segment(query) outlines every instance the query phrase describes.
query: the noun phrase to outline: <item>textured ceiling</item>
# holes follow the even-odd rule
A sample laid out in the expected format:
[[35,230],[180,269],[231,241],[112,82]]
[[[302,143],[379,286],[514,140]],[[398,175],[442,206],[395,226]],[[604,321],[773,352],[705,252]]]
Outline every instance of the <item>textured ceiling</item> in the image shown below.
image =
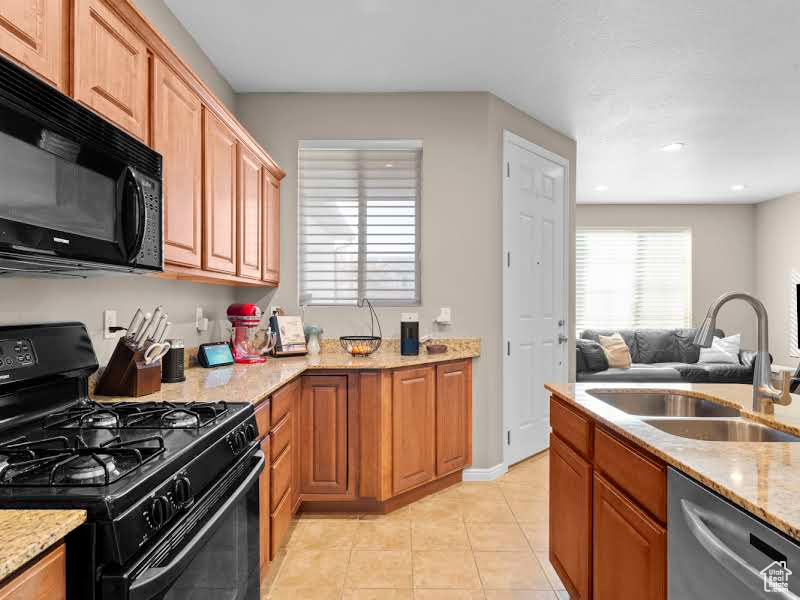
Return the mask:
[[[229,0],[223,1],[165,0],[237,92],[282,91],[370,92],[379,91],[489,91],[578,141],[578,202],[753,202],[800,190],[800,1],[796,0],[307,0]],[[684,151],[666,154],[659,148],[672,141],[686,142]],[[731,192],[733,184],[746,184],[745,191]],[[606,192],[594,191],[597,185],[609,186]]]

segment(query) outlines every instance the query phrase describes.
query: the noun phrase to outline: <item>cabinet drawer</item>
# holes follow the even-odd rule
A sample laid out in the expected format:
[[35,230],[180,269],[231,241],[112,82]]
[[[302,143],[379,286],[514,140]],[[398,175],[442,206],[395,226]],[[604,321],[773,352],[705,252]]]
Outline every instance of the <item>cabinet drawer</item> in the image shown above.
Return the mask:
[[271,454],[269,458],[272,463],[275,463],[277,458],[281,456],[292,440],[294,414],[291,412],[285,416],[283,420],[274,427],[271,433]]
[[262,438],[268,434],[270,429],[270,400],[265,399],[255,407],[255,416],[259,434]]
[[298,396],[299,392],[299,380],[296,380],[274,393],[271,399],[271,416],[270,423],[273,427],[279,423],[288,412],[292,410],[295,400]]
[[290,444],[284,451],[271,465],[271,502],[272,506],[276,506],[284,497],[291,485],[292,473],[292,449]]
[[594,448],[596,468],[600,470],[622,490],[658,519],[662,522],[666,522],[666,472],[664,468],[625,444],[605,431],[598,428],[595,432]]
[[592,422],[569,408],[561,401],[551,395],[550,408],[550,419],[553,430],[565,441],[585,457],[591,457],[591,444]]
[[33,599],[64,600],[66,596],[66,564],[65,547],[62,542],[0,585],[0,600],[24,600]]
[[271,546],[270,559],[274,560],[278,551],[282,545],[290,526],[292,518],[292,509],[291,494],[286,494],[281,503],[274,507],[271,517]]

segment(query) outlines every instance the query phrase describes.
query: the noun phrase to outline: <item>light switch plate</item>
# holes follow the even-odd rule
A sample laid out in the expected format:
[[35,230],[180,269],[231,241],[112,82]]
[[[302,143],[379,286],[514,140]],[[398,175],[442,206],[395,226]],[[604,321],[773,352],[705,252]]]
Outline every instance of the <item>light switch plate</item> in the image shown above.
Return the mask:
[[115,332],[111,332],[111,328],[117,326],[117,314],[116,310],[106,309],[103,313],[103,335],[104,339],[113,339],[115,336]]

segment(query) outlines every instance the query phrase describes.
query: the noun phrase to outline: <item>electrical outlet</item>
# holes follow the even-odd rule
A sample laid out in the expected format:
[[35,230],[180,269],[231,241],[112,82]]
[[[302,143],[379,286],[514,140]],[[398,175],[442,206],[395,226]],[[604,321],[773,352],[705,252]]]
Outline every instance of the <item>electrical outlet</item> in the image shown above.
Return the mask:
[[203,316],[203,308],[200,306],[196,306],[196,321],[195,325],[198,332],[204,332],[208,330],[209,320]]
[[110,329],[117,326],[117,313],[115,310],[107,309],[103,313],[103,335],[104,339],[113,339],[116,333]]

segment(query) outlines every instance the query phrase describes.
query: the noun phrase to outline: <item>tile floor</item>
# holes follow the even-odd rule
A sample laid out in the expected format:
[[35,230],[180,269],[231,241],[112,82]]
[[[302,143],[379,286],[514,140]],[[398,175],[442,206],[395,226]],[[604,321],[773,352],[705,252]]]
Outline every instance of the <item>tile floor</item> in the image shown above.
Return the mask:
[[548,460],[546,452],[511,468],[508,473],[495,482],[479,483],[464,482],[387,515],[325,515],[303,514],[294,521],[286,547],[271,568],[263,599],[273,600],[569,600],[548,560]]

